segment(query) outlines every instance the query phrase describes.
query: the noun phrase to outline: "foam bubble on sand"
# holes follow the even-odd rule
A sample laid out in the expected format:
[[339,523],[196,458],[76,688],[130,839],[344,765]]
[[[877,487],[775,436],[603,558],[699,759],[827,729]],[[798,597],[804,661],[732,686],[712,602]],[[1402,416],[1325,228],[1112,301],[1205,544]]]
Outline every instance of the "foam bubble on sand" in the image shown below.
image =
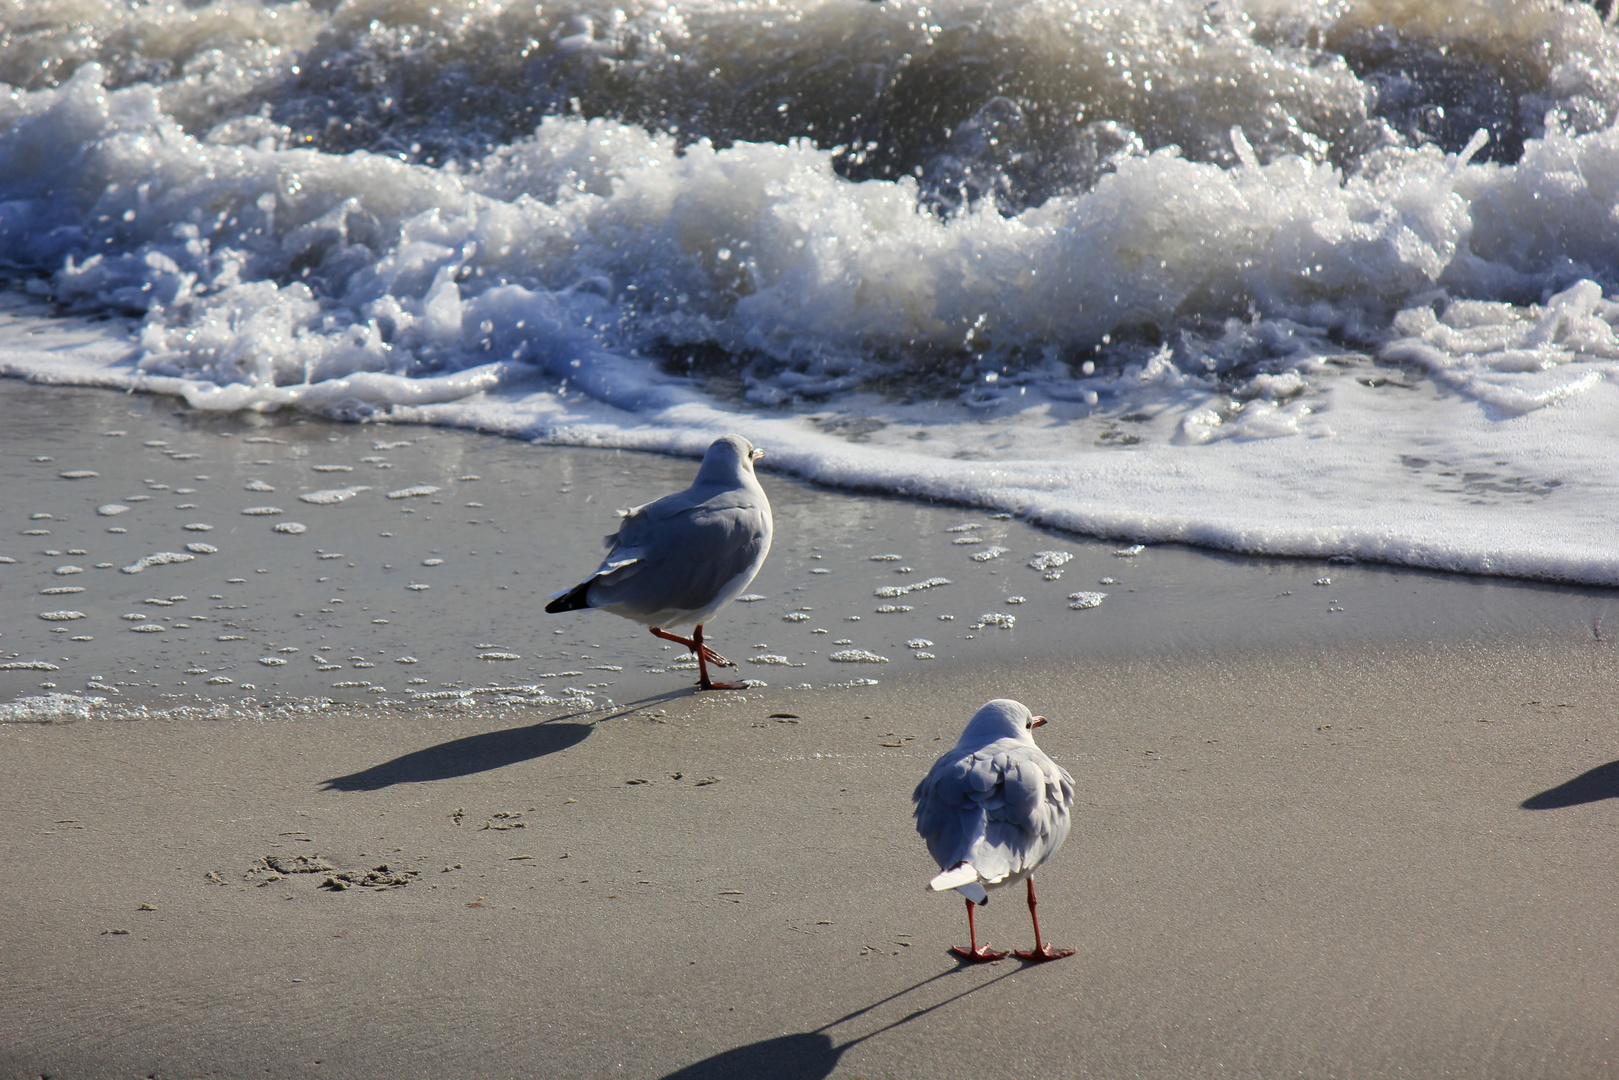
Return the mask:
[[[86,696],[53,692],[45,695],[26,696],[0,706],[0,723],[55,723],[89,719],[108,705],[108,699],[97,696]],[[0,669],[5,669],[8,665],[0,665]],[[44,670],[57,670],[54,666]]]
[[363,492],[371,490],[371,486],[361,485],[343,488],[327,489],[304,493],[297,496],[301,501],[316,505],[332,505],[349,499]]
[[240,512],[244,515],[253,516],[272,516],[281,514],[284,512],[281,508],[270,506],[247,507]]
[[1035,553],[1027,564],[1030,568],[1041,571],[1047,571],[1064,565],[1073,559],[1073,553],[1066,551],[1041,551]]
[[888,658],[863,649],[844,649],[829,654],[828,660],[836,662],[875,663],[885,663],[889,662]]
[[103,516],[116,516],[124,513],[130,510],[129,506],[117,503],[108,503],[97,507],[97,514]]
[[273,527],[273,531],[280,533],[298,535],[307,531],[307,526],[301,523],[289,521],[278,523]]
[[205,523],[189,523],[181,527],[188,531],[201,532],[212,531],[215,526]]
[[155,566],[193,561],[197,557],[192,553],[158,552],[138,559],[135,563],[121,568],[121,572],[128,574],[140,573],[149,568]]
[[942,577],[934,577],[923,581],[900,586],[891,586],[879,587],[874,591],[874,595],[879,598],[896,598],[914,592],[938,587],[951,584],[950,580]]
[[54,568],[53,573],[59,576],[66,576],[85,572],[84,568],[76,565],[68,564]]
[[100,474],[97,472],[89,470],[72,470],[59,473],[60,478],[75,480],[79,479],[98,478]]
[[432,485],[419,485],[389,492],[386,497],[390,499],[400,499],[427,496],[438,493],[442,488]]
[[87,590],[82,586],[58,586],[39,590],[41,595],[64,595],[81,593]]
[[194,542],[185,544],[187,551],[198,554],[212,554],[216,553],[220,550],[213,545],[201,542]]
[[1005,547],[996,545],[991,545],[983,550],[975,553],[970,557],[977,562],[983,562],[996,559],[1005,554],[1009,549]]
[[49,621],[68,621],[86,618],[83,612],[68,610],[59,610],[39,613],[39,618]]
[[1099,607],[1108,594],[1092,591],[1082,591],[1071,594],[1067,597],[1070,601],[1069,608],[1076,610],[1081,610]]
[[255,492],[271,492],[276,491],[274,487],[263,481],[258,479],[250,479],[244,485],[244,490]]

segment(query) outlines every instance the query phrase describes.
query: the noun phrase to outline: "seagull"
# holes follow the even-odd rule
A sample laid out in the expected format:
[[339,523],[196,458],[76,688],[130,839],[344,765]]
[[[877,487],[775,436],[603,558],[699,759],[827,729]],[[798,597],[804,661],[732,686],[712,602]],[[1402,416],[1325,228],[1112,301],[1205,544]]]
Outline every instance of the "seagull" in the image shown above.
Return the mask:
[[[654,636],[688,647],[698,660],[700,690],[745,688],[743,683],[711,682],[706,665],[737,666],[703,643],[703,625],[750,584],[767,557],[772,542],[773,522],[770,504],[754,473],[754,462],[765,454],[740,435],[730,434],[715,441],[706,452],[695,479],[688,489],[622,512],[618,532],[604,538],[608,553],[600,566],[581,584],[553,595],[545,610],[551,613],[598,607],[648,626]],[[690,639],[669,632],[666,628],[695,624]]]
[[951,949],[968,962],[992,962],[1008,955],[977,944],[974,923],[974,906],[987,903],[989,890],[1026,880],[1028,907],[1035,935],[1035,949],[1014,954],[1023,961],[1042,962],[1072,955],[1073,949],[1056,949],[1041,940],[1032,872],[1059,850],[1068,833],[1074,789],[1072,776],[1035,745],[1032,730],[1048,722],[1015,700],[991,699],[971,718],[955,746],[939,757],[913,794],[917,829],[942,871],[928,883],[929,891],[953,889],[965,897],[970,945]]

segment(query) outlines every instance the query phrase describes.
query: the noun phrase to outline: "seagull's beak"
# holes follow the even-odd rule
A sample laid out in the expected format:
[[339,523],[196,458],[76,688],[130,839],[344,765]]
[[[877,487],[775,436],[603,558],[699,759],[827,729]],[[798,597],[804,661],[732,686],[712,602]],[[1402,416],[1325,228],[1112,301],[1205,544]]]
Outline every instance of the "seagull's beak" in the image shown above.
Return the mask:
[[766,452],[760,448],[755,448],[751,451],[750,458],[752,460],[757,460],[766,456]]
[[1027,727],[1031,730],[1045,725],[1048,721],[1044,716],[1034,716]]

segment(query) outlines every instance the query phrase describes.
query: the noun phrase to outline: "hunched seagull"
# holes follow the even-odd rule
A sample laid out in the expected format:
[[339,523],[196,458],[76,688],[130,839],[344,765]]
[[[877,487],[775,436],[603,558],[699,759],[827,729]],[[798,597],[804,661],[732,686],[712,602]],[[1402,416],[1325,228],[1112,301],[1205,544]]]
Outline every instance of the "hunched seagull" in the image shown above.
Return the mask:
[[1032,872],[1059,850],[1069,831],[1074,786],[1072,776],[1035,745],[1032,730],[1048,722],[1015,700],[997,699],[989,701],[970,719],[956,745],[939,757],[913,794],[917,829],[942,872],[929,882],[928,890],[954,889],[966,898],[970,945],[952,950],[969,962],[997,961],[1008,954],[977,945],[974,921],[974,906],[987,903],[988,891],[1026,880],[1027,903],[1035,934],[1035,949],[1015,952],[1024,961],[1041,962],[1073,955],[1073,949],[1056,949],[1041,940]]
[[[619,531],[604,538],[609,551],[599,568],[576,587],[555,594],[544,610],[551,613],[598,607],[646,625],[655,636],[688,647],[698,659],[700,690],[744,688],[744,684],[711,682],[706,665],[736,666],[703,643],[704,624],[748,587],[766,559],[771,545],[773,522],[770,504],[754,472],[754,462],[765,454],[740,435],[730,434],[715,441],[706,452],[695,479],[688,489],[623,512]],[[691,638],[669,633],[666,628],[695,624]]]

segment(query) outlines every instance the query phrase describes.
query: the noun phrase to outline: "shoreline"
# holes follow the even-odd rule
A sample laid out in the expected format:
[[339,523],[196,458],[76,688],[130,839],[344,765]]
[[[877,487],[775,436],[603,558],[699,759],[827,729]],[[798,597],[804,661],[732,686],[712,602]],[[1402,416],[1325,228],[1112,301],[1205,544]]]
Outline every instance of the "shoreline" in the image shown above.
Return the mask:
[[[111,708],[219,707],[241,701],[405,702],[519,687],[538,704],[567,699],[580,708],[680,689],[685,680],[672,651],[607,613],[540,614],[545,598],[591,570],[616,511],[686,485],[694,462],[636,452],[549,447],[450,429],[338,423],[300,416],[197,416],[164,399],[0,382],[0,403],[15,420],[6,435],[0,546],[0,655],[19,668],[0,669],[0,703],[55,693],[105,696]],[[1259,559],[1173,545],[1126,547],[947,505],[832,490],[764,472],[777,520],[777,542],[747,601],[732,604],[708,628],[746,676],[774,687],[833,687],[959,663],[1155,655],[1222,655],[1256,648],[1333,647],[1479,639],[1589,642],[1619,623],[1619,590],[1472,577],[1337,560]],[[868,663],[829,662],[839,649],[871,653]]]

